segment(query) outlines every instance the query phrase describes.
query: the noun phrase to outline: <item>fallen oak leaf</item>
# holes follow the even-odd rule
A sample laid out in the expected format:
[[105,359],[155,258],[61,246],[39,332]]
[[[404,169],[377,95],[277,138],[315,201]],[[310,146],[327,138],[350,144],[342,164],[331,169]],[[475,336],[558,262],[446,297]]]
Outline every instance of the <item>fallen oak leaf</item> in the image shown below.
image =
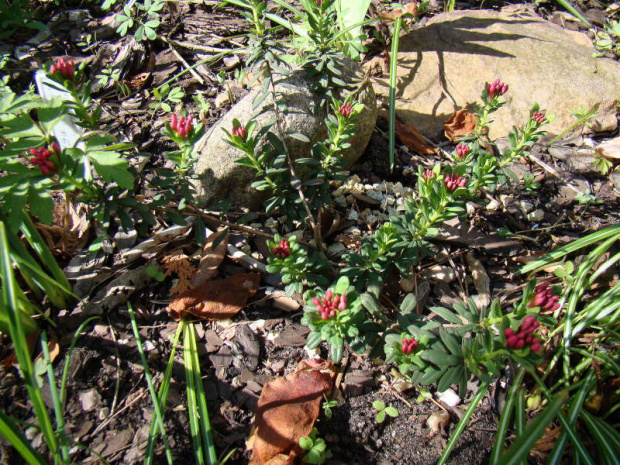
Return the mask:
[[436,149],[425,141],[425,140],[419,132],[414,126],[396,120],[395,130],[396,136],[401,142],[411,150],[422,155],[430,155],[436,153]]
[[414,2],[408,4],[403,8],[399,6],[395,8],[391,11],[378,12],[378,16],[382,19],[394,20],[405,15],[410,15],[414,17],[418,17],[420,15],[419,4],[420,3]]
[[444,133],[447,138],[452,141],[456,141],[469,134],[475,131],[477,122],[476,116],[465,109],[462,109],[455,112],[444,124]]
[[261,465],[292,464],[302,451],[299,445],[299,439],[310,434],[319,415],[323,396],[330,393],[336,374],[336,369],[332,362],[321,359],[311,359],[300,362],[295,373],[278,378],[265,384],[257,405],[253,435],[248,442],[252,450],[251,465]]
[[231,276],[221,280],[208,282],[196,288],[187,290],[171,301],[167,311],[174,320],[178,321],[189,314],[201,319],[212,320],[219,320],[231,318],[239,312],[246,304],[249,297],[256,293],[260,279],[260,275],[256,273],[245,273]]

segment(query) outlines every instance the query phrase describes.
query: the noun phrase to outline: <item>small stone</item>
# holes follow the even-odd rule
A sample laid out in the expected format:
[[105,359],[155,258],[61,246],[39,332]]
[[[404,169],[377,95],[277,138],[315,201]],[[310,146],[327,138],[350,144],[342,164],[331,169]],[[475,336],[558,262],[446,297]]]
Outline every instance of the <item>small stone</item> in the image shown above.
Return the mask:
[[532,212],[535,209],[534,204],[528,201],[523,200],[519,202],[519,206],[522,212],[525,214]]
[[357,211],[353,209],[351,209],[347,217],[348,220],[356,221],[359,219],[359,215]]
[[461,403],[461,399],[455,391],[451,389],[438,393],[437,396],[439,401],[442,402],[451,407],[455,407]]
[[403,194],[404,190],[404,188],[401,182],[396,182],[398,183],[395,183],[392,190],[393,192],[397,197]]
[[144,351],[149,352],[155,349],[156,347],[154,343],[150,340],[148,340],[143,343],[143,347]]
[[327,252],[328,255],[333,257],[337,257],[341,256],[345,251],[346,253],[346,246],[339,242],[337,242],[332,244],[328,247]]
[[543,220],[545,215],[544,211],[542,209],[538,209],[531,212],[526,215],[526,219],[533,222],[539,222]]
[[100,420],[104,420],[109,417],[110,411],[111,410],[107,407],[104,407],[99,410],[99,414],[98,416]]
[[366,195],[372,199],[376,200],[380,202],[383,201],[384,197],[384,195],[380,192],[376,190],[368,190],[366,193]]
[[88,412],[95,410],[101,403],[101,396],[95,388],[90,390],[86,391],[79,394],[79,400],[81,404],[83,411]]

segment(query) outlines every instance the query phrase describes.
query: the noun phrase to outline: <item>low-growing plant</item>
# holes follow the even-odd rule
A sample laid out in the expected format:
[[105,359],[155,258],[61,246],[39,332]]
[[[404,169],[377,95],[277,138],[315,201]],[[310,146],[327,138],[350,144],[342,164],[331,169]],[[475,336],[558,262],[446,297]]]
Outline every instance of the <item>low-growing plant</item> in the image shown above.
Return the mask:
[[328,449],[324,440],[318,436],[318,430],[314,427],[310,435],[299,439],[299,444],[303,451],[307,451],[302,459],[303,463],[306,463],[319,465],[323,464],[326,460],[332,457],[332,452]]
[[391,406],[386,406],[384,402],[380,400],[377,400],[372,403],[373,408],[377,411],[375,418],[376,423],[383,423],[387,416],[394,418],[398,417],[399,413],[397,409]]
[[123,37],[129,33],[137,23],[137,28],[134,33],[135,40],[140,41],[147,39],[154,40],[157,38],[157,29],[160,24],[160,12],[164,6],[163,0],[145,0],[141,2],[134,0],[129,0],[123,7],[121,14],[116,15],[115,19],[119,24],[116,32]]

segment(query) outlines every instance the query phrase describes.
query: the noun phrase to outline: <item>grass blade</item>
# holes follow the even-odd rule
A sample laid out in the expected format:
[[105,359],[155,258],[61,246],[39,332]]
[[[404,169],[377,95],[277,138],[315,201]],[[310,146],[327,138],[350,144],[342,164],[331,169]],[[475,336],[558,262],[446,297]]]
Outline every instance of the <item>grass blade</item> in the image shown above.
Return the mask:
[[10,444],[14,447],[27,464],[32,465],[46,465],[46,462],[42,456],[35,450],[32,447],[28,441],[16,427],[10,417],[7,416],[0,410],[0,435],[7,439]]
[[504,408],[501,415],[496,434],[494,445],[489,462],[492,465],[498,465],[507,434],[508,429],[517,398],[521,396],[521,386],[525,371],[522,367],[513,381],[507,396]]
[[163,416],[157,394],[150,375],[148,363],[145,355],[140,336],[137,324],[131,303],[128,303],[128,309],[134,334],[144,371],[145,378],[147,382],[150,394],[153,401],[154,409],[154,414],[157,426],[161,435],[165,450],[166,457],[169,464],[173,464],[172,456],[163,420]]
[[0,301],[2,308],[6,309],[9,319],[9,331],[19,365],[21,374],[24,379],[29,396],[43,436],[47,444],[51,454],[55,457],[58,451],[58,443],[50,417],[45,405],[42,394],[37,383],[24,329],[20,323],[20,317],[17,300],[17,286],[11,265],[10,256],[5,224],[0,221],[0,276],[2,280],[2,287]]
[[394,25],[390,55],[389,97],[389,160],[390,170],[393,171],[395,160],[395,122],[396,100],[397,70],[398,59],[399,39],[400,31],[402,23],[402,18],[400,16],[394,20]]
[[207,450],[206,458],[209,465],[217,465],[218,461],[214,443],[212,439],[210,422],[202,380],[195,335],[195,331],[194,324],[190,324],[189,331],[189,336],[191,347],[191,355],[193,359],[192,363],[194,379],[194,385],[196,392],[196,399],[197,403],[200,429],[201,429],[203,443]]
[[529,452],[545,431],[546,427],[554,420],[568,397],[568,391],[561,391],[549,404],[546,409],[537,416],[527,428],[527,434],[519,436],[502,457],[502,465],[517,465],[521,463],[523,458],[527,458]]
[[598,451],[604,460],[603,464],[617,464],[617,459],[620,454],[619,444],[614,440],[613,436],[609,435],[607,429],[611,430],[613,428],[605,422],[593,416],[586,410],[582,408],[581,415],[585,422],[588,429],[598,446]]
[[[159,391],[159,398],[160,408],[164,409],[166,404],[168,395],[176,351],[176,350],[180,337],[186,326],[185,320],[181,320],[177,328],[173,342],[171,352],[161,385]],[[145,454],[144,465],[151,465],[153,462],[153,456],[155,447],[156,431],[155,433],[156,426],[155,417],[152,418],[147,446]]]
[[199,427],[199,420],[197,414],[195,378],[193,364],[194,358],[191,353],[192,349],[192,345],[190,341],[190,331],[184,331],[184,362],[186,375],[186,379],[188,412],[193,449],[196,465],[204,465],[202,442]]

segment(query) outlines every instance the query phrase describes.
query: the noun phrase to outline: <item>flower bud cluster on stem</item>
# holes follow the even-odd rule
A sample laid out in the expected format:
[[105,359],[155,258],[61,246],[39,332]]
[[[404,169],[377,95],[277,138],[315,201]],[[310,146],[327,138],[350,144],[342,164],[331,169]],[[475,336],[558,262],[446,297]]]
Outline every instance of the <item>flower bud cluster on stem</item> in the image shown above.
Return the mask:
[[175,114],[171,114],[170,128],[182,139],[187,139],[191,133],[192,129],[193,116],[191,114],[187,117]]
[[321,299],[316,297],[312,299],[312,303],[317,306],[317,310],[321,315],[322,320],[326,320],[334,317],[338,311],[345,311],[347,304],[347,297],[343,295],[334,294],[331,290],[327,290],[324,298]]
[[535,293],[528,304],[529,308],[535,307],[539,307],[543,310],[547,311],[552,312],[556,310],[560,307],[559,300],[559,296],[554,295],[549,282],[544,282],[537,285],[535,289]]
[[402,345],[401,349],[402,353],[408,355],[415,351],[418,348],[419,344],[415,339],[416,338],[412,337],[408,339],[404,337],[402,341]]
[[471,150],[470,146],[462,143],[459,143],[456,147],[455,149],[459,159],[464,160],[467,156]]
[[286,239],[281,239],[278,244],[279,245],[275,246],[272,250],[272,253],[277,257],[283,259],[289,256],[291,253],[289,241]]
[[496,79],[496,80],[486,86],[488,98],[491,99],[498,97],[505,94],[508,91],[509,87],[508,85],[500,81],[500,79]]
[[444,180],[446,185],[447,189],[452,192],[456,190],[457,188],[461,187],[465,187],[467,180],[465,177],[461,177],[456,172],[451,175],[446,175]]
[[531,315],[524,319],[516,333],[511,328],[507,328],[504,332],[506,339],[506,346],[510,349],[523,349],[524,347],[529,346],[530,350],[535,353],[539,351],[541,347],[540,340],[533,333],[540,325],[535,316]]
[[64,79],[72,81],[75,75],[75,63],[71,60],[59,59],[56,63],[51,65],[49,73],[56,76],[61,75]]
[[42,174],[47,175],[53,174],[56,170],[56,166],[54,162],[50,159],[53,154],[57,156],[60,152],[60,148],[56,142],[51,144],[50,149],[43,147],[29,149],[29,153],[33,156],[29,160],[33,165],[39,166]]

